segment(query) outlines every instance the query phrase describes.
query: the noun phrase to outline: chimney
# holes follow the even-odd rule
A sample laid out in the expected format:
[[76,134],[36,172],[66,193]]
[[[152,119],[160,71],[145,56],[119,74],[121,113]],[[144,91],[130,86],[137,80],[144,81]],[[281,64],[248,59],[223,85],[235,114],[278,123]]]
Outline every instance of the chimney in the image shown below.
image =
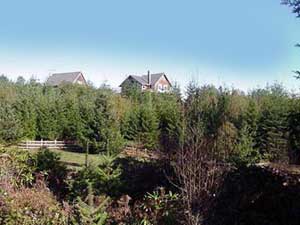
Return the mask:
[[148,80],[148,85],[151,86],[151,75],[149,69],[148,72],[147,76]]

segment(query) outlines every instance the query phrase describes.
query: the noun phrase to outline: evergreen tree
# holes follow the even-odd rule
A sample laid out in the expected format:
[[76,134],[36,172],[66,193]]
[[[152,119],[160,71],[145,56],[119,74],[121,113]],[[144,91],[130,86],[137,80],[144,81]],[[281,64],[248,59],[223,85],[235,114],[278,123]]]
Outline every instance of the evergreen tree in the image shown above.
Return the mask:
[[124,137],[128,140],[134,140],[137,138],[139,130],[139,123],[138,118],[139,120],[138,113],[138,108],[133,106],[131,109],[126,112],[121,122],[121,131]]
[[238,166],[249,165],[255,164],[255,163],[259,162],[260,158],[260,156],[259,151],[255,148],[254,147],[254,143],[251,129],[249,128],[247,124],[240,129],[239,134],[238,140],[234,154],[230,156],[230,161],[231,161]]
[[159,133],[160,144],[162,149],[166,152],[170,152],[175,151],[181,147],[183,140],[183,119],[181,103],[178,100],[178,96],[171,94],[165,94],[160,96],[161,99],[156,105],[158,113],[159,129],[160,135]]
[[145,98],[144,102],[140,107],[138,113],[138,125],[139,131],[137,139],[141,142],[144,147],[149,149],[153,149],[157,148],[159,131],[158,128],[158,121],[156,113],[154,108],[152,104],[152,97],[150,92]]
[[0,141],[9,142],[14,142],[18,140],[18,139],[22,137],[22,129],[20,126],[20,122],[17,117],[16,114],[15,110],[12,105],[7,102],[1,102],[0,100]]
[[257,145],[256,146],[264,156],[266,158],[272,161],[287,161],[287,141],[286,137],[287,129],[286,119],[286,115],[284,111],[278,107],[279,102],[273,102],[269,105],[261,112],[261,116],[258,123],[258,127],[257,131],[256,140]]
[[300,164],[300,103],[299,99],[295,99],[293,103],[293,106],[288,116],[288,127],[289,135],[288,139],[289,149],[289,162],[293,164]]
[[124,141],[120,131],[120,127],[119,123],[116,119],[111,109],[111,105],[109,101],[108,96],[102,93],[98,93],[95,102],[95,106],[94,110],[95,118],[94,123],[92,127],[93,132],[92,139],[98,152],[103,151],[109,154],[113,154],[119,152],[123,145]]
[[106,211],[106,209],[109,199],[108,197],[102,199],[101,203],[97,206],[95,204],[95,197],[93,193],[93,190],[92,185],[89,181],[88,190],[87,203],[80,198],[79,196],[77,199],[77,209],[79,213],[79,216],[80,224],[89,225],[105,225],[108,218],[108,214]]

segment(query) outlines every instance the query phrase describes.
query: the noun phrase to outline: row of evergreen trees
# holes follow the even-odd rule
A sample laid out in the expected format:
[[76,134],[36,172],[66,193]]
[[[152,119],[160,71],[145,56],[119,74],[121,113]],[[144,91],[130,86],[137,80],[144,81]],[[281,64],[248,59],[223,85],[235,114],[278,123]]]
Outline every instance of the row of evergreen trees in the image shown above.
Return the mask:
[[275,84],[262,89],[256,89],[251,91],[247,94],[235,89],[217,88],[213,86],[204,86],[200,87],[193,84],[189,86],[185,103],[185,113],[187,124],[187,129],[195,129],[200,130],[204,136],[209,137],[215,141],[218,156],[224,159],[242,163],[252,163],[263,159],[271,161],[277,161],[288,162],[290,159],[293,163],[299,162],[300,142],[299,144],[300,126],[300,116],[299,99],[297,96],[287,92],[281,85]]
[[177,88],[170,94],[142,93],[136,89],[129,90],[123,95],[117,93],[105,86],[99,88],[68,85],[57,87],[49,87],[39,84],[33,80],[26,82],[19,78],[17,82],[10,82],[6,77],[2,76],[0,80],[0,141],[9,143],[18,141],[22,139],[50,139],[75,140],[83,146],[89,141],[91,151],[98,152],[104,151],[110,153],[117,152],[123,147],[125,140],[140,144],[149,149],[160,149],[168,152],[172,152],[179,148],[191,138],[193,133],[207,137],[215,141],[218,156],[224,159],[242,163],[253,162],[263,159],[274,161],[284,161],[299,162],[300,142],[300,101],[297,96],[290,93],[279,84],[275,84],[262,89],[255,89],[246,94],[234,88],[215,87],[211,85],[200,86],[194,83],[189,85],[183,98]]
[[181,136],[176,134],[180,131],[181,127],[180,120],[180,103],[178,98],[174,94],[159,95],[148,93],[142,93],[135,91],[127,96],[122,96],[106,86],[101,86],[99,89],[91,86],[86,87],[78,85],[64,85],[57,87],[51,87],[40,84],[32,80],[26,82],[21,78],[16,82],[11,82],[4,75],[0,79],[0,142],[7,143],[14,143],[24,139],[65,140],[74,140],[83,147],[88,143],[92,152],[103,152],[112,153],[117,152],[124,146],[125,140],[131,140],[137,142],[150,149],[156,149],[162,146],[166,146],[171,141],[176,142],[172,138],[176,139]]

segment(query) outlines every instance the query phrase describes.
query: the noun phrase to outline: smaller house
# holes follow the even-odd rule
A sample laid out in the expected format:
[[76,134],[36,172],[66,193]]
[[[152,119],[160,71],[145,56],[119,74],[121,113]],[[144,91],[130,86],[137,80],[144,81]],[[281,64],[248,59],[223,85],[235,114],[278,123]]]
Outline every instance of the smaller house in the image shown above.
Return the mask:
[[53,86],[58,86],[62,84],[74,84],[87,85],[87,83],[82,73],[83,72],[70,72],[66,73],[57,73],[53,74],[47,79],[46,84],[46,85]]
[[131,87],[136,87],[144,91],[148,90],[162,93],[164,92],[168,92],[170,91],[172,86],[171,83],[167,77],[165,73],[163,73],[151,74],[148,70],[148,74],[139,76],[135,75],[130,75],[122,82],[120,86],[123,92],[127,89]]

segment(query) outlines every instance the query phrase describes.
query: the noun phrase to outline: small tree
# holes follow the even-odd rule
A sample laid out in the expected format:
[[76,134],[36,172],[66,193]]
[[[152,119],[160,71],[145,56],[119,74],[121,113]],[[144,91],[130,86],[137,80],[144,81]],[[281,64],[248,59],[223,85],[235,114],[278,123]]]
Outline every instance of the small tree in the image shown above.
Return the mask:
[[158,122],[155,111],[152,106],[151,104],[145,104],[140,107],[139,112],[139,127],[138,140],[140,140],[144,146],[146,148],[153,149],[157,147],[158,141]]
[[86,202],[84,201],[79,197],[77,199],[77,207],[79,214],[79,219],[81,223],[79,224],[90,225],[105,225],[108,217],[108,213],[106,211],[107,204],[109,200],[108,196],[107,198],[103,197],[101,200],[100,204],[97,206],[95,203],[95,197],[93,193],[92,183],[89,183],[88,188],[88,195],[86,199]]

